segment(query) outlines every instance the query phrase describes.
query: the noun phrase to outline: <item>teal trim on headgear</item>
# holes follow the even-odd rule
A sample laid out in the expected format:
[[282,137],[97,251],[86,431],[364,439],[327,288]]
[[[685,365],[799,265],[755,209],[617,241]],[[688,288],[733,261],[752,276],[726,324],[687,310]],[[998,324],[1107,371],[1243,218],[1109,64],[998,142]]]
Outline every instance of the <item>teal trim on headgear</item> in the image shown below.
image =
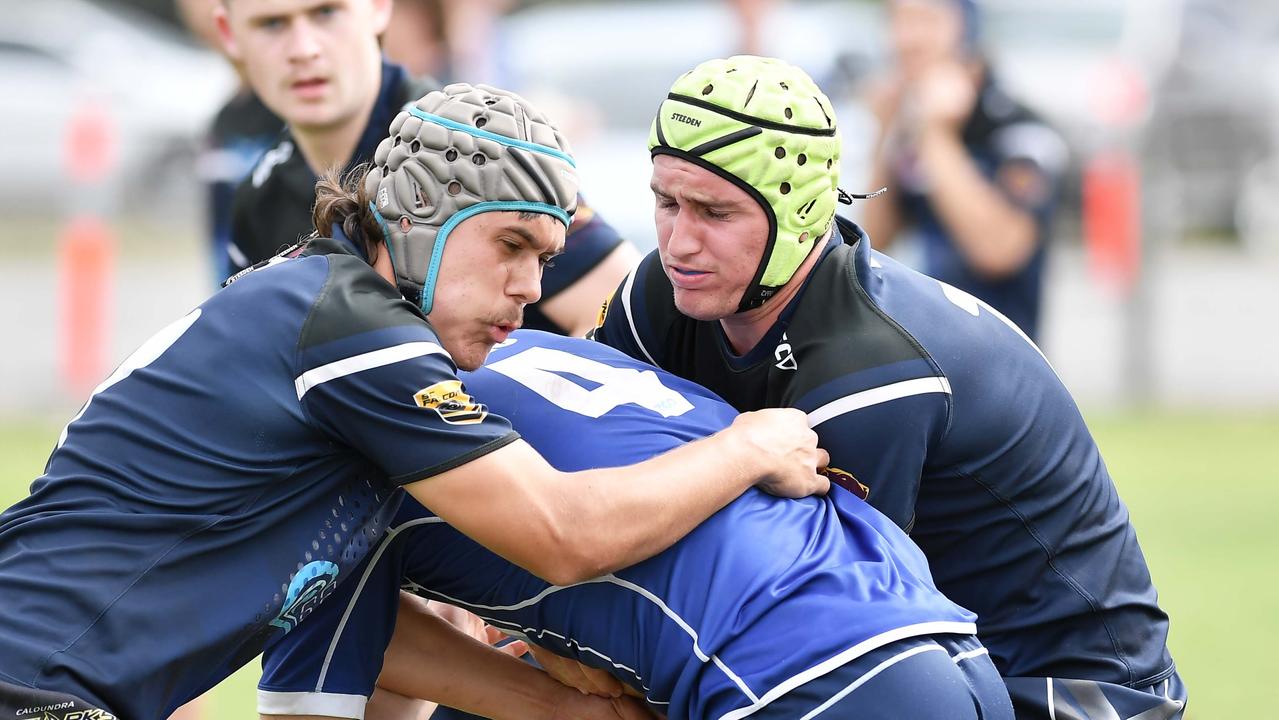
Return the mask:
[[576,164],[573,158],[568,154],[544,145],[520,140],[489,132],[423,111],[414,106],[406,108],[408,113],[422,120],[471,135],[475,137],[490,140],[506,146],[518,148],[540,153],[562,160],[576,169]]
[[489,201],[470,206],[452,215],[441,227],[437,235],[424,281],[420,306],[424,313],[429,315],[433,306],[433,294],[445,245],[449,235],[454,228],[466,219],[485,212],[506,211],[527,211],[552,215],[563,223],[567,229],[571,221],[566,211],[554,205],[528,201]]
[[388,224],[383,216],[378,210],[373,202],[369,201],[369,207],[378,223],[382,233],[385,245],[392,268],[393,275],[396,271],[396,263],[393,251],[390,233]]
[[371,201],[389,249],[397,286],[405,298],[426,313],[432,311],[446,237],[458,223],[480,212],[502,210],[549,214],[568,227],[577,202],[577,174],[566,139],[539,111],[517,95],[497,88],[456,83],[428,94],[396,116],[374,156],[373,165],[364,179],[364,192]]

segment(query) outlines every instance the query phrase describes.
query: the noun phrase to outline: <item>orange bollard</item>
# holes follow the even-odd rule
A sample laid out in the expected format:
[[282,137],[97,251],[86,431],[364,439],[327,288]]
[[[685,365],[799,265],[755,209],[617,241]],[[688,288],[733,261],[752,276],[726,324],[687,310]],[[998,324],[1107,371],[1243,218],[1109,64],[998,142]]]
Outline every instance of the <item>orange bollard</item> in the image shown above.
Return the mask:
[[117,138],[109,107],[85,98],[78,102],[66,128],[63,145],[64,172],[76,197],[81,198],[61,232],[58,245],[60,363],[63,381],[76,396],[83,396],[105,378],[108,367],[111,322],[112,274],[114,270],[115,242],[104,212],[84,209],[110,205],[101,201],[110,195],[109,181],[116,162]]
[[1082,182],[1082,206],[1083,233],[1089,268],[1094,278],[1127,296],[1134,288],[1140,268],[1140,174],[1133,157],[1126,152],[1112,151],[1096,155],[1084,168]]
[[106,377],[111,321],[112,275],[114,268],[114,239],[105,222],[95,217],[77,217],[67,224],[59,241],[58,256],[60,352],[62,376],[76,396],[84,396]]

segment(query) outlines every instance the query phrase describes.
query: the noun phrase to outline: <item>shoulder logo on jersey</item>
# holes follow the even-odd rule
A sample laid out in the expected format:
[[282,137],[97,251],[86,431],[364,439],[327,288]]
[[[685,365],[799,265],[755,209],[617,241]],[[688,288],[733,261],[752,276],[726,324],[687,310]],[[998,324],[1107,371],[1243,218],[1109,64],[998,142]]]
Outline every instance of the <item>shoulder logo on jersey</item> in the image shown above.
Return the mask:
[[442,420],[450,424],[463,425],[475,424],[483,421],[488,413],[486,406],[475,401],[463,391],[461,380],[452,379],[436,383],[419,391],[414,395],[414,399],[419,407],[435,410]]
[[775,367],[782,370],[797,370],[797,363],[793,353],[792,346],[789,344],[787,335],[785,332],[782,337],[782,342],[776,346],[774,354],[777,361]]
[[851,492],[863,500],[867,499],[870,491],[869,487],[859,481],[850,473],[844,470],[834,467],[829,466],[818,471],[833,483]]

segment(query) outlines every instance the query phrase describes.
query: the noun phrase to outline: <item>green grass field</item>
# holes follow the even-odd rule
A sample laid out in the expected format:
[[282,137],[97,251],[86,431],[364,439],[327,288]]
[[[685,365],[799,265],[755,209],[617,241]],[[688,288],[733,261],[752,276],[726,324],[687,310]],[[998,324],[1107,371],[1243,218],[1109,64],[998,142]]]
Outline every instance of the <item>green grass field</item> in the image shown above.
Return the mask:
[[[1131,512],[1164,606],[1172,618],[1171,646],[1192,697],[1190,717],[1196,720],[1266,717],[1265,688],[1279,667],[1269,646],[1279,635],[1279,574],[1275,569],[1279,551],[1279,421],[1278,415],[1176,414],[1091,415],[1090,422],[1111,471]],[[0,507],[22,498],[31,479],[38,475],[60,428],[49,422],[11,420],[0,421]],[[258,668],[251,665],[213,691],[204,717],[211,719],[255,717],[253,689]]]

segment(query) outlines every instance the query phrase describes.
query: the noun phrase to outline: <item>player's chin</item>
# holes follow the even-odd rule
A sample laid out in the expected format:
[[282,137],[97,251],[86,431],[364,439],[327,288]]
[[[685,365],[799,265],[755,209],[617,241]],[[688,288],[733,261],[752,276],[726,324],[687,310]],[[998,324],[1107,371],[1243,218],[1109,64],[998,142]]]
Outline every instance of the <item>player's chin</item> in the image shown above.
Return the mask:
[[674,288],[674,303],[681,314],[698,321],[715,321],[732,314],[734,307],[722,301],[713,294],[705,291]]
[[494,341],[485,339],[472,341],[468,343],[457,353],[453,355],[454,362],[460,370],[473,371],[482,366],[495,345]]

